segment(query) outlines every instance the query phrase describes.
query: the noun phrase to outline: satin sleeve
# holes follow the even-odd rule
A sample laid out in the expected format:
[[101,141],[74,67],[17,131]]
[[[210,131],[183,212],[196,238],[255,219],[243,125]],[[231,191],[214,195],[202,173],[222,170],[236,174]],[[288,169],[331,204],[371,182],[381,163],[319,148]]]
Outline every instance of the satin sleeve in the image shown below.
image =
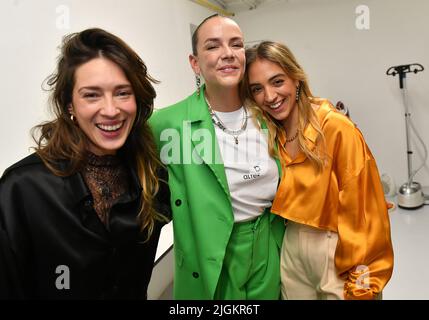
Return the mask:
[[376,163],[360,131],[351,123],[338,128],[334,156],[335,154],[334,169],[337,177],[339,189],[338,233],[339,239],[335,258],[335,262],[339,275],[346,279],[344,290],[344,299],[378,299],[380,293],[392,275],[393,269],[393,250],[390,233],[390,225],[386,203]]

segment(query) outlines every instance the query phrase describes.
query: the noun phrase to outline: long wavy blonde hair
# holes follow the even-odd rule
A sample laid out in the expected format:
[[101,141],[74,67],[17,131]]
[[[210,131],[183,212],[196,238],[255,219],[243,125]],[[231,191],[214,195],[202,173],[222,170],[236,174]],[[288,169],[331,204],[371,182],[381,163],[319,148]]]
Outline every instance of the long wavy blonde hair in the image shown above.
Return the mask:
[[[269,133],[269,152],[271,156],[279,158],[277,151],[277,145],[279,136],[285,130],[282,124],[277,120],[272,117],[266,112],[257,106],[252,94],[249,84],[249,67],[258,59],[267,60],[280,66],[291,80],[299,82],[299,99],[296,103],[298,108],[298,141],[299,147],[304,153],[314,164],[318,170],[322,169],[325,163],[326,158],[325,153],[325,138],[316,114],[311,104],[320,104],[321,100],[313,96],[309,87],[307,77],[305,73],[288,47],[280,43],[269,41],[264,41],[254,46],[246,49],[246,73],[241,84],[241,92],[242,98],[246,105],[256,116],[256,118],[261,119],[266,123]],[[303,133],[305,129],[308,125],[312,125],[317,132],[316,145],[315,149],[310,149],[306,142],[306,138]]]
[[[152,84],[159,82],[148,74],[146,66],[139,56],[123,41],[114,35],[101,29],[94,28],[66,36],[63,41],[62,48],[55,73],[48,77],[47,84],[51,93],[51,106],[55,116],[54,120],[40,124],[32,129],[32,134],[37,146],[35,150],[45,164],[56,176],[69,176],[81,170],[87,159],[88,139],[84,133],[70,118],[68,107],[72,101],[72,94],[75,81],[75,71],[81,65],[95,58],[102,57],[109,59],[121,68],[132,85],[137,105],[137,115],[131,131],[124,145],[118,152],[135,164],[142,188],[142,198],[138,218],[141,230],[147,229],[148,240],[153,231],[156,220],[165,219],[161,214],[157,213],[154,207],[154,199],[159,189],[158,168],[162,165],[158,157],[153,136],[147,121],[153,111],[153,100],[157,96]],[[58,166],[58,161],[65,161],[68,165],[65,169]]]

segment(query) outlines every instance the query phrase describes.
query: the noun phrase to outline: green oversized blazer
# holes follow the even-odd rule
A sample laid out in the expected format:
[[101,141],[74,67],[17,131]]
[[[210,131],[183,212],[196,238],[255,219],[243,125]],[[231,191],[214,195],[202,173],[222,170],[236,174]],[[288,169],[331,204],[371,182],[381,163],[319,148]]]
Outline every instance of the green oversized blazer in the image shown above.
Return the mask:
[[[223,163],[219,158],[219,149],[213,124],[204,97],[204,85],[199,96],[195,93],[179,103],[157,111],[149,119],[162,161],[167,164],[169,175],[169,184],[171,191],[171,203],[173,210],[174,249],[175,255],[174,299],[213,299],[220,274],[226,249],[234,223],[234,219],[229,190]],[[283,219],[273,214],[270,218],[273,234],[280,249],[285,225]],[[280,166],[278,161],[278,167],[280,172]]]

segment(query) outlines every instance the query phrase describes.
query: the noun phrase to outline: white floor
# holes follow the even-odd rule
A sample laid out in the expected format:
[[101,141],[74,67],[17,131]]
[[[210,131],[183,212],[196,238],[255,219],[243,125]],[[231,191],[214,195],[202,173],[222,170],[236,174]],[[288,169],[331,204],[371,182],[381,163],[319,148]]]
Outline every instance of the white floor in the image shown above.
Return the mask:
[[429,205],[426,205],[416,210],[408,210],[397,208],[390,212],[391,227],[391,231],[394,250],[394,271],[391,279],[383,291],[383,300],[394,300],[398,299],[405,300],[413,299],[417,300],[424,299],[429,299]]

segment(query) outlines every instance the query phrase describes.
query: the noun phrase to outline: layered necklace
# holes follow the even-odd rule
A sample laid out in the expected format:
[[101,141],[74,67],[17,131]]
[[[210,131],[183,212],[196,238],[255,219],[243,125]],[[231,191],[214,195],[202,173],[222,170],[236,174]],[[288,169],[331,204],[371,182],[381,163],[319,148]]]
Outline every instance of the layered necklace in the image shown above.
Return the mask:
[[247,124],[247,120],[248,116],[247,111],[245,107],[243,107],[244,111],[244,116],[242,122],[241,128],[237,130],[232,130],[227,128],[225,124],[223,122],[215,112],[208,101],[207,97],[205,95],[204,97],[206,102],[212,119],[213,123],[224,132],[229,135],[233,136],[236,146],[239,143],[238,136],[246,130]]

